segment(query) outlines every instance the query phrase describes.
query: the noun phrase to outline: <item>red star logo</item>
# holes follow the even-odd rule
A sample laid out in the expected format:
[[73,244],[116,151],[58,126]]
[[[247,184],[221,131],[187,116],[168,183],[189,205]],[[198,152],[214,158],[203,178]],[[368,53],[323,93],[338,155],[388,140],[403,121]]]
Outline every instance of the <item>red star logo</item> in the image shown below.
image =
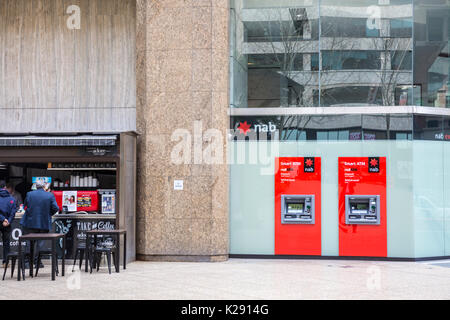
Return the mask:
[[309,167],[311,167],[313,163],[312,159],[307,159],[306,161],[306,165]]
[[370,165],[373,167],[377,166],[378,165],[378,161],[375,159],[371,159],[370,161]]
[[244,122],[240,122],[240,124],[238,128],[240,132],[241,133],[248,134],[246,133],[250,131],[250,129],[251,125],[247,123],[247,121]]

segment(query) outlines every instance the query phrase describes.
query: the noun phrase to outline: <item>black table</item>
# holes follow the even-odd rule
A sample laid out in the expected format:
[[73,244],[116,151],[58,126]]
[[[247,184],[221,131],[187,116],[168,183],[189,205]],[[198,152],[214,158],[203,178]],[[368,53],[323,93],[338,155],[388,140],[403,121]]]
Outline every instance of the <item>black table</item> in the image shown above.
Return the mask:
[[[59,239],[63,238],[63,244],[62,249],[65,253],[65,235],[57,233],[31,233],[19,237],[19,245],[18,249],[19,259],[18,263],[19,263],[18,281],[22,280],[21,279],[21,273],[24,281],[25,279],[24,262],[22,258],[22,241],[30,241],[30,276],[33,277],[34,250],[34,242],[42,240],[43,241],[48,240],[52,240],[52,254],[51,252],[52,259],[51,272],[53,281],[55,280],[56,270],[56,266],[58,262],[57,257],[56,247],[56,243]],[[62,255],[62,276],[66,275],[65,274],[65,254]]]
[[[124,239],[124,246],[123,265],[123,269],[126,269],[126,251],[127,241],[126,236],[127,232],[123,229],[118,229],[114,230],[94,230],[86,231],[86,252],[89,256],[91,242],[90,241],[91,236],[94,236],[94,247],[97,243],[97,236],[115,236],[117,241],[116,240],[117,253],[115,256],[115,268],[117,273],[121,272],[120,271],[120,235],[123,235]],[[88,272],[88,264],[86,261],[85,268],[85,272]]]

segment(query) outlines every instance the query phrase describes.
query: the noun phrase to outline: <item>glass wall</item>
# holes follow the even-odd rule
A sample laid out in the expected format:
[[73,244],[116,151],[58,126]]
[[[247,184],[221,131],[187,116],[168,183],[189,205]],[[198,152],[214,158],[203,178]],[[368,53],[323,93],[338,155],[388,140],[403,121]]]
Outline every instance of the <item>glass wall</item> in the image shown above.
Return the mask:
[[[416,235],[414,227],[415,217],[412,186],[414,165],[413,156],[414,141],[376,141],[366,142],[362,141],[350,143],[338,141],[289,141],[280,143],[277,152],[266,150],[264,142],[232,142],[231,147],[235,155],[247,154],[246,160],[241,162],[236,159],[230,167],[230,180],[232,184],[230,191],[230,254],[257,254],[274,255],[275,231],[274,211],[275,213],[274,164],[276,156],[286,157],[307,156],[321,157],[322,175],[322,199],[321,210],[322,246],[321,256],[339,256],[339,228],[338,169],[338,157],[355,156],[367,157],[375,155],[387,156],[387,194],[387,223],[388,257],[415,257],[415,242],[428,237],[430,231],[427,226],[423,234]],[[442,215],[429,223],[438,224],[433,228],[442,230],[443,223]],[[260,154],[260,161],[250,161],[250,154]],[[441,248],[444,240],[440,239],[438,243],[432,245]],[[267,155],[267,159],[262,160],[262,154]],[[442,251],[432,253],[442,256]]]
[[[233,0],[232,4],[231,65],[231,108],[279,108],[365,106],[419,106],[449,108],[450,38],[450,2],[446,0]],[[322,156],[322,200],[322,255],[339,255],[338,225],[338,158],[344,156],[387,156],[387,228],[388,257],[415,257],[446,256],[450,254],[450,162],[445,160],[450,157],[450,118],[445,111],[434,109],[436,115],[414,114],[350,114],[304,115],[298,110],[280,110],[280,115],[231,116],[231,153],[242,161],[233,161],[230,166],[230,253],[235,254],[274,254],[274,183],[273,168],[275,156]],[[427,108],[418,113],[430,113]]]
[[415,43],[414,54],[414,80],[417,93],[414,94],[420,99],[420,105],[434,107],[450,107],[449,90],[449,42],[450,26],[449,22],[450,12],[450,5],[447,1],[435,0],[415,0],[414,13],[414,39]]
[[418,105],[438,107],[450,107],[448,84],[450,71],[449,59],[450,5],[446,0],[315,0],[233,0],[232,4],[231,67],[232,72],[231,105],[239,108],[345,106],[387,106]]

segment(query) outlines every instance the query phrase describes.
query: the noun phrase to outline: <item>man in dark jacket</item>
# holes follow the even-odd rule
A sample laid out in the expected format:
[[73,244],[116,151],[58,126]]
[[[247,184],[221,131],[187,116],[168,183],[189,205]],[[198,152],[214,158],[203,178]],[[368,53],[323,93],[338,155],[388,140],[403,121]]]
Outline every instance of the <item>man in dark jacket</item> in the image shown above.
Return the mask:
[[36,185],[37,190],[29,192],[26,197],[24,203],[25,213],[20,222],[23,227],[26,228],[27,233],[48,233],[52,227],[52,216],[58,212],[59,208],[56,202],[55,196],[51,193],[44,191],[44,184],[38,182]]
[[16,206],[14,198],[12,197],[6,189],[6,185],[5,181],[0,181],[0,232],[2,233],[3,251],[3,264],[5,264],[7,255],[9,254],[10,248],[10,238],[12,230],[11,225],[15,217],[16,211]]
[[[37,181],[36,186],[37,190],[27,193],[24,203],[25,213],[22,218],[20,223],[24,228],[24,234],[35,233],[49,233],[52,227],[52,216],[58,212],[59,208],[56,202],[55,196],[51,193],[45,191],[44,188],[45,184]],[[38,246],[41,250],[45,249],[45,241],[39,241]],[[36,254],[38,253],[36,249]]]

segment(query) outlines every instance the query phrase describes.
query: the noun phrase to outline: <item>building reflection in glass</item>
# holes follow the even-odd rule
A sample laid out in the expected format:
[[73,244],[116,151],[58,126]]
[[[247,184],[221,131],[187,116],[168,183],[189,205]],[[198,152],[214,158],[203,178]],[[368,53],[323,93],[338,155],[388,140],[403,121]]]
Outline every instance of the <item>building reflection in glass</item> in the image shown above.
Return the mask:
[[418,105],[440,107],[449,107],[449,20],[450,3],[438,0],[383,0],[321,0],[296,0],[267,0],[263,1],[235,0],[232,11],[232,90],[231,103],[233,107],[265,108],[270,107],[365,106],[389,106]]

